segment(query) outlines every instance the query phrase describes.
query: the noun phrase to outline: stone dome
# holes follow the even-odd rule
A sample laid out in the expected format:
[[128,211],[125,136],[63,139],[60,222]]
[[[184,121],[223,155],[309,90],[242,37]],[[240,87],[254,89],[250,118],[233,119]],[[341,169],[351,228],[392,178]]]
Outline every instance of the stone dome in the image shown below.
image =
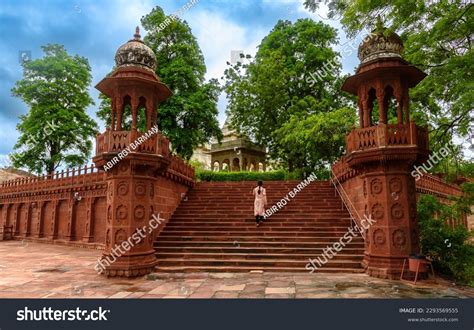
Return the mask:
[[376,59],[391,58],[401,58],[401,54],[403,51],[403,43],[400,37],[395,33],[384,33],[385,29],[374,29],[372,33],[367,36],[360,45],[358,49],[358,57],[363,64]]
[[134,39],[129,40],[128,42],[119,47],[116,53],[115,58],[116,66],[119,67],[137,66],[146,69],[150,71],[155,72],[157,67],[157,62],[156,57],[152,49],[143,43],[140,35],[139,28],[137,25],[136,30],[134,35]]

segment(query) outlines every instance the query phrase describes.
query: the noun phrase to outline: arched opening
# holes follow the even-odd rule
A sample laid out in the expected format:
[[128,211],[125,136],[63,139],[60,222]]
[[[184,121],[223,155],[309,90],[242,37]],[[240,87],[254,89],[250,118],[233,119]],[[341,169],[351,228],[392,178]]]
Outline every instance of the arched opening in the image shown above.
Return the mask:
[[258,163],[254,160],[253,159],[250,165],[250,171],[254,172],[258,170],[257,164]]
[[259,162],[258,167],[258,171],[260,172],[264,172],[264,164],[261,162]]
[[218,161],[214,161],[213,166],[213,171],[218,172],[220,169],[220,163]]
[[240,159],[238,158],[234,158],[232,164],[232,171],[238,171],[242,170],[240,168]]
[[248,171],[248,162],[247,158],[245,158],[243,159],[242,170],[244,171]]
[[230,169],[230,163],[229,159],[226,159],[222,161],[222,171],[229,171]]
[[[376,95],[376,91],[373,87],[369,90],[368,97],[367,111],[364,122],[364,127],[369,127],[374,125],[374,123],[378,123],[378,111],[373,111],[374,109],[378,110],[376,99],[377,99]],[[374,119],[373,117],[373,113],[375,117]]]
[[117,109],[117,130],[122,131],[120,130],[124,130],[127,131],[131,129],[132,124],[131,103],[131,96],[127,95],[123,97],[121,106],[119,105],[120,108]]
[[139,101],[137,111],[136,127],[138,131],[142,132],[146,132],[147,128],[147,115],[146,102],[146,98],[142,96],[142,97],[139,98]]
[[402,114],[401,113],[397,113],[397,103],[394,97],[393,90],[393,88],[389,85],[385,87],[384,92],[384,106],[383,108],[386,114],[387,122],[387,123],[392,124],[398,123],[401,124],[403,119],[398,117]]

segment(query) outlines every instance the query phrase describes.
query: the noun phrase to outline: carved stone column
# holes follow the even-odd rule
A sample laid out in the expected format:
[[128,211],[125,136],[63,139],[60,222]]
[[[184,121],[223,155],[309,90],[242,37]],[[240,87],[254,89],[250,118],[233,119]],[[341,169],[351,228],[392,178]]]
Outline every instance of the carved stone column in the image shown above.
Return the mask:
[[31,203],[27,203],[26,205],[25,203],[26,209],[25,219],[24,228],[24,237],[28,237],[30,234],[30,227],[31,219],[32,205]]
[[[132,277],[144,275],[152,271],[156,264],[155,251],[153,247],[154,236],[150,224],[152,217],[155,189],[156,173],[165,169],[170,160],[151,155],[132,153],[107,172],[107,205],[105,250],[100,262],[104,269],[104,273],[108,276],[119,276]],[[94,158],[99,167],[106,160],[107,154]]]
[[44,207],[45,203],[43,202],[38,202],[37,205],[36,210],[37,214],[36,219],[36,237],[39,238],[43,237],[44,233],[44,218],[43,220],[44,214]]
[[13,209],[13,226],[12,235],[14,236],[18,236],[19,234],[19,225],[20,227],[19,218],[19,213],[18,213],[20,205],[22,204],[14,204]]
[[67,224],[67,228],[66,239],[70,241],[74,240],[74,235],[75,235],[74,231],[76,212],[76,202],[75,200],[72,196],[68,201],[68,209]]
[[94,212],[94,205],[96,201],[96,197],[90,197],[86,198],[86,218],[84,231],[83,242],[89,243],[93,242],[94,236],[94,221],[95,217]]
[[50,233],[49,237],[52,241],[53,240],[57,239],[58,223],[59,211],[59,201],[57,200],[53,200],[51,204],[52,211],[51,218],[50,229]]
[[414,178],[409,175],[409,169],[405,163],[395,162],[386,163],[382,162],[365,170],[365,184],[367,188],[366,192],[368,196],[366,208],[368,213],[376,222],[370,227],[366,240],[366,253],[367,271],[369,275],[386,278],[398,278],[405,258],[410,254],[419,252],[419,245],[416,220],[416,200],[414,188]]

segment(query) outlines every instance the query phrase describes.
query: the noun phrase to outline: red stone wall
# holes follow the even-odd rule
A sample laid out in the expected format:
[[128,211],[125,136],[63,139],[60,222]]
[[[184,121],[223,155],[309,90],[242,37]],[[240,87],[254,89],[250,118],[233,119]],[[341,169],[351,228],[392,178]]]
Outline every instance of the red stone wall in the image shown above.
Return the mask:
[[[156,210],[155,213],[160,211],[160,217],[166,220],[162,223],[165,224],[170,219],[172,215],[175,211],[184,196],[185,196],[189,189],[186,185],[177,184],[168,178],[160,177],[157,181],[157,187],[154,204],[162,206],[160,210]],[[165,225],[161,225],[157,230],[155,236],[159,235],[164,226]]]
[[[95,248],[103,248],[105,242],[107,185],[105,179],[105,172],[101,172],[91,166],[77,170],[57,173],[52,176],[14,180],[0,183],[0,228],[12,226],[15,239],[24,239],[43,242]],[[183,162],[177,158],[173,158],[169,169],[157,179],[155,187],[155,213],[160,212],[162,218],[168,220],[179,204],[182,198],[194,182],[194,176],[190,177],[189,168],[184,168]],[[73,198],[76,193],[80,195],[80,201]]]

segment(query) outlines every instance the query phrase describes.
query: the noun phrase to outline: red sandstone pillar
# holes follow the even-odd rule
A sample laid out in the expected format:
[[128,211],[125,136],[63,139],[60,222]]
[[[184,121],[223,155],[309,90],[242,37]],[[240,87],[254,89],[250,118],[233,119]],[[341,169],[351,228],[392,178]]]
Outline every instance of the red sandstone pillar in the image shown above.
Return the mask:
[[88,243],[89,243],[93,242],[94,232],[94,218],[95,220],[94,211],[94,205],[96,201],[96,197],[88,197],[86,200],[86,218],[84,231],[83,242]]
[[[154,174],[165,168],[169,164],[169,160],[161,158],[157,155],[132,153],[111,169],[107,171],[107,205],[105,250],[100,262],[105,268],[104,273],[108,276],[118,276],[133,277],[150,273],[156,265],[155,251],[153,247],[154,233],[152,226],[153,214],[153,205],[156,179]],[[107,163],[107,155],[101,155],[94,159],[99,167]]]
[[365,175],[366,184],[368,188],[368,201],[367,206],[369,213],[376,222],[369,230],[367,238],[366,261],[368,265],[367,271],[369,275],[386,278],[399,278],[404,259],[411,254],[419,252],[419,247],[416,218],[416,204],[414,186],[414,179],[408,174],[408,170],[404,164],[381,164]]

